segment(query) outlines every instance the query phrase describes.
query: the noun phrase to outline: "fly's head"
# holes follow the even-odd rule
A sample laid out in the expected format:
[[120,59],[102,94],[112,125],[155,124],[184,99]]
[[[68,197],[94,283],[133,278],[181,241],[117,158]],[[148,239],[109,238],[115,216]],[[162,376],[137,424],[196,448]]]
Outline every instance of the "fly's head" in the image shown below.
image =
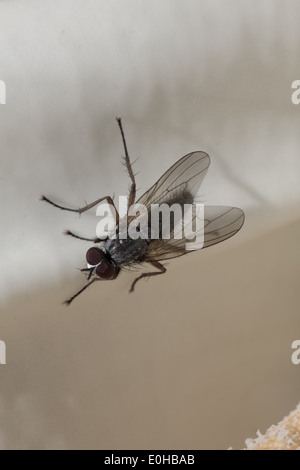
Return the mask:
[[88,278],[88,280],[91,276],[93,274],[97,275],[100,279],[105,280],[112,280],[116,278],[120,272],[120,268],[116,266],[114,262],[110,260],[104,251],[96,247],[92,247],[87,251],[86,256],[87,264],[87,268],[82,271],[90,271]]

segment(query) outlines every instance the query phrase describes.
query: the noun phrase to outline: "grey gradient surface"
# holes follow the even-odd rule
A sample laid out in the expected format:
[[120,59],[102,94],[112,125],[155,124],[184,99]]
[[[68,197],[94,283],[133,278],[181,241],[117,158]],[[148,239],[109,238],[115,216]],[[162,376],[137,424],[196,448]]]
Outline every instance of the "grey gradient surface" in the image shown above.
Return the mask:
[[[1,305],[0,338],[7,346],[7,365],[0,365],[0,448],[151,448],[242,448],[244,440],[282,418],[299,402],[299,370],[291,361],[291,343],[300,337],[299,316],[299,252],[300,146],[299,139],[300,107],[291,103],[291,83],[300,77],[300,35],[298,25],[300,2],[227,0],[223,1],[158,1],[20,1],[0,2],[0,79],[6,83],[6,105],[0,105],[1,269],[0,287]],[[246,213],[246,224],[236,237],[218,246],[167,263],[167,275],[141,283],[133,296],[127,292],[136,273],[124,273],[115,281],[93,285],[68,309],[60,304],[85,283],[77,268],[84,267],[88,243],[62,236],[64,228],[92,238],[95,233],[95,213],[78,215],[57,210],[37,200],[42,193],[62,204],[77,207],[104,195],[125,195],[130,181],[121,164],[123,149],[115,117],[121,114],[140,195],[175,161],[191,151],[204,150],[211,156],[211,166],[198,195],[204,203],[240,206]]]

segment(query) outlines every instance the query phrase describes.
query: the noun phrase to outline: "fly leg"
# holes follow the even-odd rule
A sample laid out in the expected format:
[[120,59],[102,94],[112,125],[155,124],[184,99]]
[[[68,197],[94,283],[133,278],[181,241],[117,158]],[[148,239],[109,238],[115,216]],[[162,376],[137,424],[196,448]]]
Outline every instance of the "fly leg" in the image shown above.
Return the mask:
[[93,283],[96,281],[102,280],[99,278],[95,278],[87,284],[74,295],[69,299],[63,302],[66,305],[70,305],[73,300],[78,296]]
[[151,261],[150,264],[156,268],[160,270],[158,271],[146,273],[141,274],[140,276],[135,279],[131,286],[130,291],[131,292],[135,291],[134,290],[135,285],[140,279],[149,277],[162,274],[166,272],[166,268],[160,263],[156,261]]
[[131,184],[128,203],[128,207],[132,206],[134,204],[136,195],[136,186],[134,173],[133,173],[129,156],[126,142],[123,129],[122,126],[121,119],[120,117],[116,118],[116,119],[118,123],[120,130],[122,138],[124,148],[125,152],[125,160],[126,168],[128,172],[131,182]]
[[69,230],[65,230],[63,233],[65,234],[63,235],[68,235],[73,237],[74,238],[81,240],[87,241],[95,243],[99,243],[103,241],[105,241],[105,239],[95,238],[87,238],[79,236],[75,234]]
[[80,214],[88,210],[105,200],[112,206],[113,206],[116,212],[116,224],[118,224],[119,220],[119,215],[114,203],[111,197],[107,196],[100,198],[93,202],[81,208],[77,209],[73,209],[62,206],[55,203],[46,197],[46,196],[42,195],[39,199],[45,201],[48,203],[62,210],[64,210],[78,213]]

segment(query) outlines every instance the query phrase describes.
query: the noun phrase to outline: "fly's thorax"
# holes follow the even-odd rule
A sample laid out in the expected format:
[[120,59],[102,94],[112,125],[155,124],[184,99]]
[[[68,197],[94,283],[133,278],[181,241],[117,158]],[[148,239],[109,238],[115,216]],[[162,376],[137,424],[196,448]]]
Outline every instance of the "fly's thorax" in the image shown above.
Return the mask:
[[107,253],[113,261],[117,264],[129,264],[138,260],[141,259],[144,254],[148,248],[148,241],[142,238],[133,239],[128,237],[129,238],[121,239],[119,237],[115,239],[108,239],[105,243],[105,249]]

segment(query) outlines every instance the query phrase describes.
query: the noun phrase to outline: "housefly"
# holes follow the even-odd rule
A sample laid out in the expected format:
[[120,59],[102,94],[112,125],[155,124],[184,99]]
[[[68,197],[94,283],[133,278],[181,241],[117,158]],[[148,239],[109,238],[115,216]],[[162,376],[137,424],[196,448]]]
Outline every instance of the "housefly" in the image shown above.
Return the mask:
[[[140,279],[154,276],[165,273],[166,269],[162,262],[181,256],[195,250],[188,250],[186,236],[176,237],[177,226],[174,221],[170,225],[170,234],[168,238],[163,237],[159,226],[159,235],[153,238],[150,229],[144,237],[134,239],[129,237],[124,239],[120,232],[121,220],[111,196],[105,196],[79,209],[72,209],[58,205],[42,194],[41,199],[60,209],[75,212],[80,214],[105,201],[115,208],[116,236],[103,238],[86,238],[79,236],[68,230],[65,234],[81,240],[93,242],[96,246],[89,248],[86,254],[87,267],[80,270],[87,274],[87,284],[64,303],[68,305],[88,287],[96,281],[116,279],[121,270],[146,263],[152,266],[155,270],[140,274],[131,284],[130,293],[134,290],[136,284]],[[175,203],[182,207],[193,202],[210,164],[210,158],[207,153],[200,151],[190,153],[181,158],[166,171],[151,188],[147,191],[136,201],[136,183],[129,156],[121,120],[121,118],[116,118],[121,134],[125,155],[125,165],[131,182],[128,199],[128,208],[138,204],[143,204],[149,216],[149,225],[151,221],[151,206],[163,203],[170,206]],[[239,231],[244,222],[244,214],[241,209],[229,206],[204,206],[202,249],[221,242],[231,237]],[[127,218],[127,223],[135,218],[132,216]]]

